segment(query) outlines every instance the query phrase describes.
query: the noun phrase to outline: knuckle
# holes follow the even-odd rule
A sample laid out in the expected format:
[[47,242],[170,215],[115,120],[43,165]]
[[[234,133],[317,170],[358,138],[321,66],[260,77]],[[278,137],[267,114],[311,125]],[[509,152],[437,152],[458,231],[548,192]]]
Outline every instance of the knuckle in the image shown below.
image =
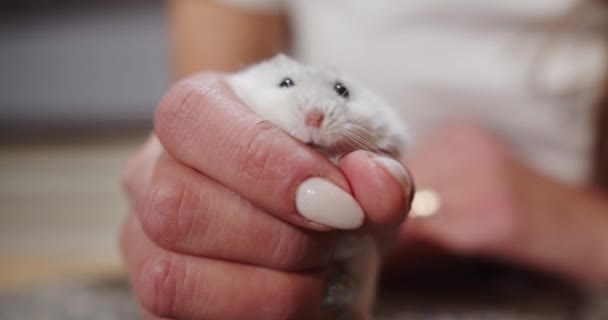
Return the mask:
[[202,83],[197,83],[186,80],[178,83],[169,90],[161,100],[156,111],[154,119],[154,128],[159,137],[164,137],[176,141],[186,133],[183,124],[201,112],[205,112],[205,108],[210,107],[211,103],[208,103],[213,95],[217,90],[217,83],[210,81]]
[[243,142],[240,148],[238,148],[236,156],[243,165],[241,169],[241,175],[254,180],[268,180],[273,181],[281,178],[285,171],[286,167],[286,161],[281,157],[277,157],[273,152],[273,146],[276,142],[276,134],[279,130],[268,121],[260,121],[255,126],[250,128],[243,133],[242,139],[238,139]]
[[182,239],[188,236],[188,232],[192,222],[194,214],[192,208],[196,206],[193,194],[188,185],[182,182],[162,179],[151,188],[147,197],[141,220],[142,226],[148,236],[154,241],[160,245],[171,249],[176,247]]
[[180,275],[179,267],[175,262],[174,256],[166,255],[162,256],[156,256],[147,260],[142,263],[138,273],[138,279],[139,289],[138,291],[141,304],[150,312],[161,317],[167,317],[175,314],[175,303],[177,300],[177,285]]

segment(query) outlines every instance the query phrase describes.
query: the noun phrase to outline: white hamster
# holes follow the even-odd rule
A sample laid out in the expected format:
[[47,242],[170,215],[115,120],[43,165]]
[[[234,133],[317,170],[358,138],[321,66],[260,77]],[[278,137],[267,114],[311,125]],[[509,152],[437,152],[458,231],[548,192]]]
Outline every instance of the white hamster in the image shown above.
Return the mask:
[[229,77],[228,82],[238,97],[256,113],[301,141],[310,145],[332,160],[355,150],[367,150],[399,157],[406,146],[409,139],[404,125],[390,106],[382,99],[364,86],[331,71],[302,64],[284,55],[280,54],[270,60],[254,65]]
[[[356,150],[368,150],[398,158],[406,148],[409,139],[404,125],[394,111],[383,99],[360,84],[332,71],[302,64],[284,55],[278,55],[270,60],[254,65],[228,77],[228,83],[239,98],[256,113],[291,135],[322,153],[335,163],[341,156]],[[374,241],[367,236],[354,233],[344,233],[336,251],[335,265],[342,266],[346,272],[358,280],[358,294],[347,312],[359,319],[371,319],[371,311],[374,300],[379,261],[380,257]]]

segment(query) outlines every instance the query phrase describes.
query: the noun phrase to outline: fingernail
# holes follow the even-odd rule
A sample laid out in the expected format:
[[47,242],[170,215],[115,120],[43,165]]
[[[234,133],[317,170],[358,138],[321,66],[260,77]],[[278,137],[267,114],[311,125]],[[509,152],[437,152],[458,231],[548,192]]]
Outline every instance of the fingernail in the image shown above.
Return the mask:
[[386,170],[402,187],[406,196],[411,197],[412,185],[413,187],[412,181],[410,175],[403,165],[394,159],[385,156],[375,155],[371,158]]
[[334,184],[322,178],[314,177],[306,180],[301,183],[296,192],[296,207],[299,213],[310,221],[336,229],[356,229],[362,225],[364,218],[364,213],[362,209],[352,196]]

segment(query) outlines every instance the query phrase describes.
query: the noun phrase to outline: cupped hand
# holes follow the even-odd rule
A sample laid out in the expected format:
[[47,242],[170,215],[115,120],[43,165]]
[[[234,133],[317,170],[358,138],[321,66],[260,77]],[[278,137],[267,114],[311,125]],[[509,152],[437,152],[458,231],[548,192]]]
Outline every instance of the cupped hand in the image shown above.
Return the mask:
[[[380,235],[395,229],[406,215],[411,184],[397,162],[360,151],[345,156],[337,167],[311,149],[295,140],[249,111],[222,82],[222,75],[207,74],[180,82],[163,99],[155,117],[155,133],[133,157],[124,171],[123,184],[132,208],[122,232],[121,244],[133,289],[148,318],[211,319],[311,319],[320,314],[328,268],[335,249],[336,229],[357,229]],[[356,215],[365,213],[364,221]]]
[[542,174],[523,163],[506,143],[488,130],[472,122],[458,121],[443,125],[413,149],[407,162],[416,180],[418,191],[431,190],[436,197],[432,199],[438,206],[430,216],[417,216],[415,204],[410,218],[401,229],[399,240],[402,248],[392,262],[410,264],[414,258],[410,253],[417,243],[432,243],[440,248],[459,255],[485,256],[535,268],[579,281],[597,281],[606,278],[605,263],[589,264],[606,245],[606,238],[601,230],[608,224],[607,217],[590,204],[598,201],[583,188],[563,183]]

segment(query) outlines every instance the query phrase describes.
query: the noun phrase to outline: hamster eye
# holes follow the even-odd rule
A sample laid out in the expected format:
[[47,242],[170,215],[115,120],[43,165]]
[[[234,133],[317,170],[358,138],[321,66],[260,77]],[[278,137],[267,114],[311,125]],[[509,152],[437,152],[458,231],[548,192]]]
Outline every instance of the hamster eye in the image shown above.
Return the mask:
[[279,84],[279,87],[282,88],[288,88],[294,86],[296,86],[295,85],[294,81],[290,78],[286,77],[288,78],[284,78]]
[[338,95],[339,95],[347,99],[348,99],[350,95],[349,91],[342,83],[338,82],[336,82],[334,86],[334,89]]

